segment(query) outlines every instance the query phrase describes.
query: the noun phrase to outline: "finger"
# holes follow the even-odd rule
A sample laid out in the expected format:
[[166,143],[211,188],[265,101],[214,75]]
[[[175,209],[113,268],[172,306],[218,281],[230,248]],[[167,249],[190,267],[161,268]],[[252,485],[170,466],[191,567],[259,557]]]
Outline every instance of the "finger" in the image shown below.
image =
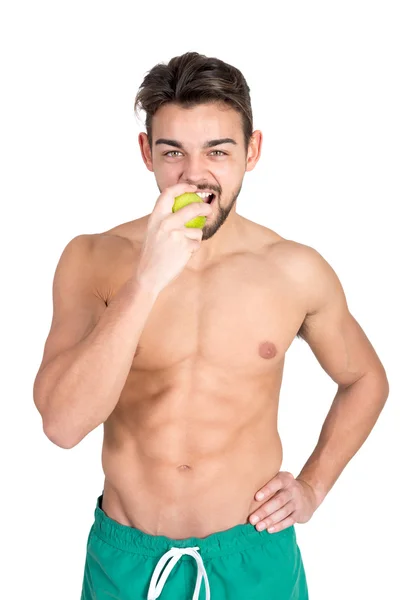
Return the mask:
[[197,188],[197,186],[185,183],[175,184],[164,189],[158,198],[155,205],[153,212],[163,215],[171,213],[174,202],[176,197],[186,192],[190,192],[193,193]]
[[184,232],[183,233],[187,238],[195,240],[200,241],[202,240],[203,232],[204,231],[200,228],[185,228]]
[[268,527],[267,531],[270,533],[275,533],[287,528],[295,524],[296,522],[295,518],[293,516],[293,512],[291,515],[282,521],[275,525]]
[[264,486],[255,494],[255,500],[263,500],[270,497],[280,489],[291,483],[294,479],[294,477],[291,473],[287,472],[280,472],[274,477]]
[[289,502],[278,510],[271,514],[266,518],[257,523],[256,528],[258,530],[262,530],[271,526],[274,526],[285,519],[289,516],[293,514],[295,509],[295,506],[293,502]]
[[199,250],[200,246],[200,242],[198,241],[192,240],[188,240],[189,248],[189,249],[192,254]]
[[203,230],[199,228],[184,228],[184,231],[180,230],[173,230],[172,233],[176,233],[180,236],[186,238],[186,242],[188,249],[192,254],[198,250],[200,246],[202,239],[203,234]]
[[261,506],[251,515],[250,520],[251,524],[255,524],[268,516],[285,505],[292,500],[292,496],[289,490],[285,490],[280,491],[275,495],[268,501]]
[[189,221],[194,218],[198,216],[210,216],[213,212],[209,204],[201,200],[200,196],[199,198],[200,202],[191,203],[183,207],[176,212],[168,216],[163,220],[168,223],[173,224],[173,227],[182,227]]

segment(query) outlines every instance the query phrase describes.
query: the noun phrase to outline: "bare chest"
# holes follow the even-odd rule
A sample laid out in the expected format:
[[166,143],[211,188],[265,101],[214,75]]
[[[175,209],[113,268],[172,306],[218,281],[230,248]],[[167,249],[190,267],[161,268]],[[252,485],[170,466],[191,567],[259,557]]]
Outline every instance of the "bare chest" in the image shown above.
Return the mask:
[[304,318],[301,306],[288,281],[273,264],[257,256],[247,255],[227,260],[202,273],[185,271],[158,296],[142,333],[132,364],[131,372],[170,370],[186,363],[213,368],[222,372],[233,372],[238,376],[265,374],[281,363]]

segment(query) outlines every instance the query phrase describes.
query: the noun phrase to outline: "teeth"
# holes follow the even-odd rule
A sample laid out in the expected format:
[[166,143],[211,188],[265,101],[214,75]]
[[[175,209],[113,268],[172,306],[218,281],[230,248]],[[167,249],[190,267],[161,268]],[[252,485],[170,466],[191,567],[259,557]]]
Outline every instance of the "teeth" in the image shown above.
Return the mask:
[[212,195],[210,194],[212,193],[206,193],[202,192],[204,193],[197,192],[198,197],[199,196],[203,199],[207,198]]

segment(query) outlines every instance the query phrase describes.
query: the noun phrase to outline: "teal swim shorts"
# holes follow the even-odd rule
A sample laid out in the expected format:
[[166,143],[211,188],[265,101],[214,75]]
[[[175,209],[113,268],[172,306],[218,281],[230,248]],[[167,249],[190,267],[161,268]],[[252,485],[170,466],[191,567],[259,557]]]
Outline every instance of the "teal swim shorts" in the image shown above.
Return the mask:
[[294,526],[275,533],[270,533],[266,530],[259,532],[249,523],[237,525],[229,529],[217,532],[202,538],[192,537],[179,540],[160,535],[153,536],[133,527],[123,525],[108,517],[102,509],[102,494],[97,499],[93,523],[88,536],[81,600],[193,600],[308,600],[307,582],[300,550],[297,544]]

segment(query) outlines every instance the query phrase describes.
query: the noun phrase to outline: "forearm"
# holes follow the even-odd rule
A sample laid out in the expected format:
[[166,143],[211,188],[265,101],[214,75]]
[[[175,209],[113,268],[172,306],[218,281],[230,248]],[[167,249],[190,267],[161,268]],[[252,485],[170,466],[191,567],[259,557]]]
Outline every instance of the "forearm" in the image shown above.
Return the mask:
[[128,375],[141,333],[157,296],[132,280],[128,280],[108,306],[91,333],[73,348],[60,355],[44,371],[42,376],[55,380],[53,386],[47,398],[42,416],[46,435],[61,447],[73,447],[91,431],[106,420],[116,406]]
[[388,396],[388,383],[384,373],[370,372],[348,387],[339,387],[330,409],[323,425],[317,445],[297,477],[310,485],[314,492],[318,507],[336,481],[346,465],[364,443],[376,422]]

